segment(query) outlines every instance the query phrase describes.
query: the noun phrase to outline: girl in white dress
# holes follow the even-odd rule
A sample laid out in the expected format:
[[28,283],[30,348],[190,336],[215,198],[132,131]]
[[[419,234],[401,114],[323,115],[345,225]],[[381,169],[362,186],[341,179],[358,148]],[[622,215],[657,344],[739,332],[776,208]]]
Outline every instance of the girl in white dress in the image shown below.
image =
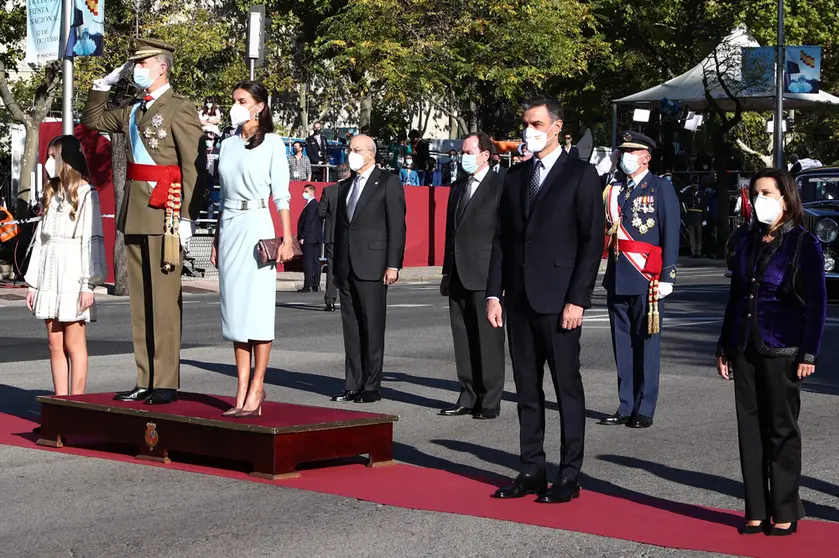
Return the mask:
[[[238,387],[235,406],[223,414],[227,416],[243,417],[259,415],[265,398],[264,381],[275,331],[276,268],[273,264],[260,266],[256,254],[256,245],[260,240],[274,238],[275,232],[268,204],[271,197],[281,217],[284,239],[276,261],[283,263],[293,258],[289,205],[289,169],[284,142],[273,131],[273,124],[266,87],[254,82],[243,82],[235,88],[232,97],[231,119],[238,132],[222,142],[219,160],[219,171],[221,186],[220,214],[210,262],[219,268],[222,328],[223,338],[233,342],[238,376]],[[252,358],[254,379],[250,379]]]
[[32,244],[30,261],[25,277],[29,289],[26,300],[29,308],[37,318],[45,320],[48,335],[51,367],[56,395],[81,394],[85,391],[88,369],[85,323],[97,320],[93,289],[104,282],[107,273],[101,217],[98,195],[90,185],[87,164],[79,141],[73,136],[60,136],[51,142],[48,152],[49,157],[44,167],[49,179],[44,189],[42,217],[37,226]]

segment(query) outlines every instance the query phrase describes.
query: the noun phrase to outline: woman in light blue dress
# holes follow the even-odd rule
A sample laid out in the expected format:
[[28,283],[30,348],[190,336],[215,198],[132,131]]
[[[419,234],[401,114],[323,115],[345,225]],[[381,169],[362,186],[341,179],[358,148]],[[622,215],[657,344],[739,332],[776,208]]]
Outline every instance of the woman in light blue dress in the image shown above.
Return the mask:
[[[266,87],[254,82],[242,82],[235,89],[232,96],[231,120],[238,133],[222,142],[218,165],[221,189],[219,221],[213,247],[212,260],[219,270],[222,331],[225,339],[233,342],[238,376],[238,387],[235,406],[223,415],[237,417],[258,416],[265,398],[264,381],[275,331],[276,269],[274,263],[260,267],[255,247],[260,240],[274,238],[275,232],[268,204],[272,197],[281,218],[284,240],[276,259],[281,264],[293,258],[289,205],[289,170],[285,146],[281,138],[273,133],[273,124]],[[253,358],[253,380],[250,379]]]

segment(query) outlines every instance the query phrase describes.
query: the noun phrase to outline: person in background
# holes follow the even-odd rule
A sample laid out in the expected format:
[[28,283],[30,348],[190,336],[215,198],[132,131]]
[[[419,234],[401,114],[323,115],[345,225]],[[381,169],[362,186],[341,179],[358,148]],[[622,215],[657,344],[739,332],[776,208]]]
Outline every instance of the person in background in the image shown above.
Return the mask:
[[713,258],[716,250],[716,229],[717,207],[717,197],[713,177],[710,177],[704,189],[704,194],[707,205],[706,207],[705,218],[702,223],[703,227],[702,231],[703,237],[703,255],[709,258]]
[[206,125],[203,127],[205,134],[205,145],[207,161],[206,191],[207,203],[207,219],[214,219],[218,211],[218,205],[220,198],[220,191],[216,187],[219,183],[218,166],[218,162],[220,147],[220,140],[221,132],[217,125]]
[[448,154],[449,160],[443,164],[442,177],[442,185],[447,186],[451,186],[458,178],[459,172],[458,155],[456,150],[450,150]]
[[527,147],[527,143],[523,143],[519,145],[518,151],[521,156],[521,162],[525,162],[531,159],[533,154]]
[[405,163],[400,170],[399,176],[400,180],[403,185],[418,186],[420,185],[419,175],[415,169],[415,164],[412,155],[408,155],[406,158]]
[[31,254],[25,280],[29,287],[26,299],[27,306],[37,318],[45,321],[50,353],[50,363],[56,395],[84,394],[88,375],[88,357],[86,339],[86,323],[96,321],[94,288],[103,284],[108,274],[98,193],[91,187],[87,164],[79,140],[69,135],[56,137],[49,145],[48,158],[44,167],[48,180],[45,184],[42,205],[42,218],[36,227]]
[[397,282],[403,262],[406,237],[406,215],[405,194],[397,176],[375,168],[376,146],[371,137],[360,135],[353,138],[350,143],[349,165],[355,177],[340,182],[335,231],[335,281],[340,293],[342,322],[346,361],[346,379],[344,391],[332,397],[332,401],[368,403],[381,400],[380,388],[382,379],[388,287]]
[[522,157],[518,154],[514,154],[512,157],[511,162],[511,166],[517,165],[521,163],[522,161]]
[[802,168],[802,163],[801,163],[797,154],[792,154],[789,158],[790,167],[789,171],[792,175],[794,177],[801,172]]
[[306,204],[298,220],[297,237],[303,251],[302,258],[304,277],[303,287],[297,292],[319,292],[320,276],[320,267],[319,263],[323,233],[323,223],[321,218],[318,214],[318,204],[316,200],[316,191],[314,185],[308,184],[303,189],[302,196]]
[[562,147],[565,152],[571,157],[575,158],[579,158],[579,152],[577,147],[573,145],[572,140],[573,142],[572,136],[570,132],[566,132],[564,135],[564,142]]
[[321,132],[322,126],[321,122],[314,122],[312,129],[312,134],[306,140],[306,154],[312,167],[310,180],[317,182],[323,181],[324,177],[324,168],[318,165],[324,165],[328,163],[328,148],[326,139],[323,137]]
[[505,350],[504,327],[494,328],[485,317],[487,280],[489,273],[489,261],[497,224],[498,202],[505,181],[490,168],[489,161],[494,146],[487,133],[479,132],[466,138],[463,143],[462,165],[468,177],[458,181],[449,192],[447,210],[443,276],[440,287],[441,295],[448,297],[457,376],[461,389],[456,405],[439,411],[440,416],[459,416],[470,415],[479,419],[493,419],[499,416],[504,384]]
[[298,181],[312,181],[312,168],[308,157],[304,152],[304,144],[300,141],[295,141],[292,146],[293,148],[293,154],[288,156],[288,160],[290,171],[290,179]]
[[199,119],[203,127],[204,126],[218,126],[221,121],[221,111],[213,97],[206,97],[204,104],[199,112]]
[[823,253],[820,241],[803,227],[804,214],[792,174],[782,169],[764,169],[752,175],[750,187],[757,222],[739,228],[735,236],[730,292],[716,353],[718,373],[725,379],[733,379],[741,465],[745,496],[745,521],[739,531],[743,534],[791,535],[797,531],[797,521],[806,515],[799,494],[801,478],[801,432],[798,424],[801,382],[815,373],[823,336],[827,304]]
[[490,163],[490,167],[493,172],[500,177],[502,181],[506,178],[507,168],[502,164],[500,155],[494,152]]
[[411,148],[411,153],[413,157],[413,161],[416,169],[424,169],[427,161],[430,156],[429,144],[423,140],[419,131],[417,130],[412,130],[409,134],[409,144]]
[[696,175],[691,175],[689,185],[680,191],[681,199],[684,205],[686,211],[684,220],[689,235],[691,254],[693,259],[702,257],[703,225],[708,202],[705,191],[699,184],[699,177]]
[[[264,379],[275,334],[276,264],[260,265],[255,248],[260,240],[272,239],[276,236],[268,202],[272,197],[282,224],[282,243],[276,256],[276,263],[285,263],[293,258],[293,240],[290,221],[289,170],[285,145],[279,135],[273,133],[274,125],[268,102],[268,91],[261,83],[246,81],[237,85],[232,93],[231,121],[237,128],[237,134],[222,143],[219,164],[221,183],[221,210],[212,249],[211,262],[219,271],[222,334],[225,340],[233,342],[238,381],[235,403],[224,415],[235,417],[259,416],[265,399]],[[253,361],[253,377],[251,381],[251,365]]]
[[334,280],[334,241],[337,205],[340,194],[339,185],[352,175],[347,163],[341,163],[336,169],[338,183],[327,186],[323,189],[318,207],[318,216],[322,219],[324,224],[323,231],[324,255],[327,264],[326,275],[326,286],[324,299],[325,305],[324,310],[328,312],[334,312],[337,295],[337,290]]

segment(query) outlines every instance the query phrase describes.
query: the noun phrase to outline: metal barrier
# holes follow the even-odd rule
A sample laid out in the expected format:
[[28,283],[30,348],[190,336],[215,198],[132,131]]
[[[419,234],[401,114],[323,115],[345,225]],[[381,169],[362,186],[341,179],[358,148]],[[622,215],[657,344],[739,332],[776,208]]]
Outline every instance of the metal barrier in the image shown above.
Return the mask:
[[183,280],[210,279],[218,280],[218,270],[210,262],[213,240],[213,235],[204,233],[193,236],[189,243],[189,249],[185,256]]

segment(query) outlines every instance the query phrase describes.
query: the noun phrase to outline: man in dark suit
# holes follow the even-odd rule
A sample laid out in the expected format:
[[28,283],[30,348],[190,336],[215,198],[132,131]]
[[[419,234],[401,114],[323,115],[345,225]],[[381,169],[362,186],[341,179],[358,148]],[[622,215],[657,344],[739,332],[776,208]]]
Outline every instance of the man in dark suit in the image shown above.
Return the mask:
[[328,159],[327,140],[321,136],[321,122],[315,122],[313,126],[313,134],[306,139],[306,153],[312,166],[311,170],[312,174],[312,180],[318,182],[324,180],[324,168],[316,165],[322,165],[328,163]]
[[506,179],[507,168],[502,164],[500,156],[496,153],[494,153],[491,160],[490,165],[490,169],[499,177],[502,182]]
[[568,131],[564,135],[564,141],[563,150],[571,157],[579,159],[579,152],[577,147],[573,145],[573,141],[572,136]]
[[346,359],[346,386],[343,392],[334,396],[332,401],[350,401],[369,403],[380,400],[385,333],[387,288],[397,281],[403,261],[406,237],[406,209],[404,191],[397,176],[376,168],[376,145],[369,136],[359,135],[351,139],[348,161],[354,177],[340,182],[335,231],[335,283],[339,290]]
[[302,249],[302,261],[304,273],[304,286],[297,292],[315,292],[319,290],[320,278],[320,259],[321,245],[323,238],[322,221],[318,213],[318,204],[315,198],[315,187],[308,183],[304,188],[303,197],[306,204],[298,220],[298,230],[297,237]]
[[439,414],[443,416],[461,416],[470,414],[479,419],[493,419],[499,415],[504,383],[505,355],[504,328],[494,328],[485,318],[486,288],[492,245],[497,223],[498,202],[504,181],[489,167],[493,144],[487,133],[480,132],[469,136],[463,141],[461,165],[468,177],[458,181],[451,187],[447,209],[445,247],[441,295],[449,297],[450,316],[458,380],[462,388],[455,407],[441,410]]
[[[597,172],[592,165],[571,157],[561,149],[558,139],[562,129],[562,110],[558,101],[550,97],[537,97],[523,106],[524,137],[533,159],[509,169],[499,206],[498,225],[494,240],[487,289],[487,318],[497,329],[503,326],[502,296],[507,316],[510,351],[518,398],[522,469],[514,482],[494,493],[496,498],[516,498],[538,493],[537,502],[550,503],[567,502],[579,496],[580,487],[578,481],[584,453],[585,414],[584,390],[580,372],[580,337],[584,310],[589,308],[604,245],[604,216]],[[544,444],[545,404],[543,378],[545,362],[549,365],[557,396],[561,419],[561,451],[558,477],[551,488],[547,490]]]
[[[324,299],[325,305],[324,310],[332,313],[335,309],[335,302],[337,298],[337,291],[334,281],[334,235],[339,192],[337,183],[323,188],[322,196],[318,206],[318,215],[324,222],[323,232],[324,254],[327,263],[326,274],[326,287]],[[350,176],[350,171],[347,164],[343,163],[336,168],[338,181],[344,180]]]

